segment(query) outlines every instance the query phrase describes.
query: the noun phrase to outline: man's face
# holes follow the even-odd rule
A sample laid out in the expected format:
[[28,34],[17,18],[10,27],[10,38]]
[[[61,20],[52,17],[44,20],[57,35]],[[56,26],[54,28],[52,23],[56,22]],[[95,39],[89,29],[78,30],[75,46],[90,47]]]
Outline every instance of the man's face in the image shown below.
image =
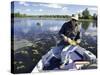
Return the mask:
[[72,20],[72,25],[76,26],[75,25],[77,24],[77,20],[73,19]]

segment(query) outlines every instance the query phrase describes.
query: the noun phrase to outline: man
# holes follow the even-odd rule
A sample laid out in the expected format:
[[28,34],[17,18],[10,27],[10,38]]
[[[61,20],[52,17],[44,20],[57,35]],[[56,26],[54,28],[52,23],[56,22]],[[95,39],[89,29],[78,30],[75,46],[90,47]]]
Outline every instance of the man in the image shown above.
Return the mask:
[[59,32],[60,37],[61,39],[59,43],[56,45],[58,46],[53,49],[53,54],[54,52],[55,57],[60,59],[61,56],[60,55],[63,48],[69,45],[75,45],[79,44],[81,40],[80,39],[80,29],[77,23],[78,19],[78,15],[72,15],[71,20],[67,22],[64,23]]
[[57,45],[63,45],[67,46],[68,45],[73,45],[81,43],[80,42],[80,31],[79,27],[77,23],[78,19],[78,15],[72,15],[72,17],[70,21],[69,22],[65,22],[59,32],[60,38],[61,36],[61,42]]
[[[64,59],[62,62],[63,62],[61,66],[59,67],[61,68],[65,67],[64,66],[68,61],[68,59],[67,59],[70,53],[70,52],[76,50],[73,48],[77,47],[74,45],[78,45],[81,41],[80,40],[80,31],[79,27],[77,23],[78,19],[78,15],[72,15],[72,17],[70,21],[64,23],[59,32],[59,34],[61,38],[61,40],[59,44],[58,45],[58,46],[62,46],[64,50],[64,46],[65,47],[69,45],[73,45],[69,47],[68,51],[67,51],[65,56],[64,57],[66,56],[65,60],[63,57],[62,59],[61,57],[61,60]],[[59,52],[59,54],[60,54],[60,53]]]
[[[51,59],[51,56],[47,58],[50,59],[46,62],[49,62],[49,65],[47,66],[45,66],[45,70],[49,69],[50,70],[54,68],[56,66],[58,69],[60,64],[61,58],[61,53],[64,48],[65,47],[69,45],[76,45],[80,43],[80,33],[77,23],[78,19],[78,15],[74,15],[70,18],[72,19],[68,22],[65,22],[61,28],[59,32],[60,37],[61,39],[60,43],[58,43],[56,47],[53,48],[51,52],[52,52],[53,57]],[[44,64],[46,65],[46,63]]]

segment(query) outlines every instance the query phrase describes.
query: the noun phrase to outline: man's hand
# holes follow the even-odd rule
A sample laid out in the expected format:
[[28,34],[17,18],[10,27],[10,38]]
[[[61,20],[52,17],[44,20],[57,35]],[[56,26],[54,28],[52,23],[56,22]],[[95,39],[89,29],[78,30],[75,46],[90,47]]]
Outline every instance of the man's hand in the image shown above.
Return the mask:
[[76,45],[81,41],[79,40],[76,41],[69,38],[63,34],[60,35],[63,37],[63,38],[65,42],[67,42],[71,45]]
[[82,41],[79,39],[76,41],[77,43],[78,44]]
[[66,36],[63,34],[61,34],[61,35],[66,43],[67,41],[68,43],[68,39],[67,36]]
[[73,40],[72,41],[69,37],[68,40],[68,41],[70,45],[77,45],[77,42]]

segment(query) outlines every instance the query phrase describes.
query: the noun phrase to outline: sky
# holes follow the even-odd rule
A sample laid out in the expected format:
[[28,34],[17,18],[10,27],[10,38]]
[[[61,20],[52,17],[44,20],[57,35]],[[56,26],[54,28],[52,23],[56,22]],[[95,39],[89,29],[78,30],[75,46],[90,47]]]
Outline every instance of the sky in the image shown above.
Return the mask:
[[[14,4],[14,13],[17,13],[18,12],[22,14],[35,15],[69,15],[76,14],[80,13],[87,8],[89,9],[87,10],[89,10],[91,15],[93,15],[95,12],[97,15],[97,7],[95,6],[81,5],[74,5],[64,4],[60,4],[46,3],[41,3],[31,2],[27,2],[15,1]],[[11,7],[13,7],[12,5]]]

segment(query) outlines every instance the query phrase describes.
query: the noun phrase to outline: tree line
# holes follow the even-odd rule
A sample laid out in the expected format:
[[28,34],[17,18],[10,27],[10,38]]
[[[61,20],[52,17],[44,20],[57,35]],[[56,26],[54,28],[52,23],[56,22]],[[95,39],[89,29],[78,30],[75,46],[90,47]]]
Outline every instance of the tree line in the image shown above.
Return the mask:
[[[20,14],[19,12],[17,13],[11,13],[11,16],[16,17],[27,17],[40,18],[70,18],[72,16],[66,15],[34,15]],[[92,19],[97,20],[97,14],[95,13],[92,15],[91,15],[89,10],[88,9],[87,7],[85,10],[84,10],[80,13],[78,13],[79,19]]]

